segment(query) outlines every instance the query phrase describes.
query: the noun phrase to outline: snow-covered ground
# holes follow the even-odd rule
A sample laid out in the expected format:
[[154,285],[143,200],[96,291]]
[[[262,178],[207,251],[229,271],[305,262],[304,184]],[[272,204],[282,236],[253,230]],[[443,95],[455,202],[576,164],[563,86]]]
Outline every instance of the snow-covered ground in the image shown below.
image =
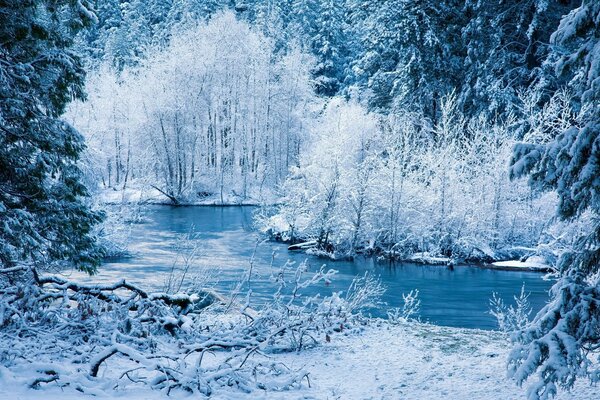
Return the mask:
[[532,270],[547,271],[553,268],[548,264],[544,258],[535,256],[533,256],[524,261],[515,260],[503,261],[494,262],[489,265],[493,268],[512,269],[519,269]]
[[[293,369],[309,370],[310,388],[306,381],[301,389],[283,392],[264,392],[256,391],[249,393],[219,391],[213,394],[213,399],[332,399],[475,400],[507,400],[526,399],[525,388],[519,388],[510,380],[506,378],[505,363],[509,346],[502,334],[495,332],[441,327],[416,323],[393,325],[380,321],[366,328],[361,334],[348,336],[340,335],[332,336],[330,342],[308,351],[270,356]],[[72,389],[61,389],[51,384],[41,390],[30,390],[23,387],[10,371],[0,368],[0,400],[42,399],[53,400],[124,398],[130,400],[167,398],[166,394],[134,386],[114,392],[108,388],[94,396],[84,395]],[[589,400],[600,399],[599,388],[589,386],[584,382],[579,382],[571,393],[560,393],[557,400]],[[173,392],[169,398],[187,398],[186,394]]]

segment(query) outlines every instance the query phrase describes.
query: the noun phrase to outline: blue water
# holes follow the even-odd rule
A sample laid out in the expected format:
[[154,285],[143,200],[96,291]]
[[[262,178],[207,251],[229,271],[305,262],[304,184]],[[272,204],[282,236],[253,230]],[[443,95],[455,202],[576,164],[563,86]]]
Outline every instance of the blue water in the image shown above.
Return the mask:
[[494,291],[507,301],[519,293],[523,283],[530,294],[530,301],[535,314],[548,300],[548,291],[552,283],[542,279],[543,274],[534,272],[502,271],[459,265],[452,271],[445,267],[379,262],[371,258],[360,258],[354,261],[328,261],[296,252],[288,252],[286,244],[264,241],[253,228],[252,207],[185,207],[151,206],[145,214],[146,222],[132,226],[130,248],[135,257],[112,260],[104,264],[95,280],[112,280],[124,278],[156,290],[161,290],[175,260],[177,239],[193,231],[194,241],[199,244],[200,254],[193,268],[209,272],[209,279],[221,293],[228,295],[249,269],[251,256],[254,252],[253,276],[251,282],[253,300],[258,304],[272,297],[275,288],[269,277],[275,269],[289,260],[299,263],[307,259],[310,270],[316,270],[323,264],[340,272],[329,285],[321,284],[309,290],[308,294],[329,294],[333,291],[346,290],[354,278],[367,272],[379,278],[387,290],[382,299],[385,304],[380,309],[369,311],[375,316],[385,316],[387,308],[402,306],[402,294],[418,288],[421,302],[420,320],[447,326],[486,329],[496,329],[496,319],[489,314],[489,301]]

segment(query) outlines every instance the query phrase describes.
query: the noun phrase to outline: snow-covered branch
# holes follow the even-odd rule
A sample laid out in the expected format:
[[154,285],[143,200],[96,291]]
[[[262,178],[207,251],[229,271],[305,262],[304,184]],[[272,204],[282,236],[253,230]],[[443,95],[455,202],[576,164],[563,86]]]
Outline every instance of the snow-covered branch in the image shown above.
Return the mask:
[[[382,290],[372,278],[355,282],[347,295],[334,294],[330,297],[305,297],[304,289],[332,280],[336,271],[320,270],[310,274],[305,263],[296,267],[286,263],[272,278],[280,285],[271,302],[252,312],[253,318],[246,318],[251,309],[249,304],[218,304],[218,295],[211,307],[203,300],[203,292],[174,293],[150,293],[135,285],[123,280],[110,284],[87,285],[50,275],[39,276],[35,270],[29,270],[31,275],[22,277],[17,284],[6,284],[0,287],[0,326],[4,327],[0,340],[0,361],[8,368],[32,364],[43,354],[55,355],[44,358],[47,366],[36,371],[27,384],[34,388],[51,382],[60,386],[71,385],[84,392],[96,390],[100,382],[107,382],[114,388],[128,384],[144,385],[153,389],[167,391],[180,390],[208,395],[223,387],[250,392],[256,389],[289,390],[308,382],[308,371],[294,371],[281,364],[271,362],[265,355],[275,352],[297,351],[317,345],[337,332],[350,331],[361,324],[360,309],[375,304]],[[76,371],[57,367],[73,362],[86,367]],[[212,354],[215,358],[208,361],[206,354]],[[224,313],[230,306],[235,313]]]

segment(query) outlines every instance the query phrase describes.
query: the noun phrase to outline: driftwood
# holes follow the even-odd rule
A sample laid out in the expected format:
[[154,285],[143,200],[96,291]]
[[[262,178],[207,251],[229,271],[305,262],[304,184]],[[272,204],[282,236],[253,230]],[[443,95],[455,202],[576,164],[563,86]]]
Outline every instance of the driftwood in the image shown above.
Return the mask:
[[290,245],[288,248],[289,251],[302,250],[306,250],[312,248],[317,247],[318,243],[318,241],[314,240],[313,241],[309,241]]
[[39,277],[33,269],[36,282],[39,286],[52,285],[52,289],[61,290],[70,290],[77,293],[92,296],[104,301],[123,302],[123,298],[113,293],[121,289],[135,293],[141,299],[146,299],[154,301],[161,301],[165,304],[171,306],[177,306],[184,310],[195,302],[192,296],[182,294],[172,295],[165,293],[154,293],[150,294],[138,287],[123,280],[110,285],[86,285],[71,281],[68,281],[56,276],[47,276]]

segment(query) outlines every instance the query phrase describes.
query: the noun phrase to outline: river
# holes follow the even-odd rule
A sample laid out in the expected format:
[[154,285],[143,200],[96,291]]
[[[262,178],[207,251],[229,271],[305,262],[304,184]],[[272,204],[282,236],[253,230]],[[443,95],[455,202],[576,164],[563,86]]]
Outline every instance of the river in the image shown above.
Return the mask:
[[[542,279],[543,274],[538,272],[493,270],[460,265],[451,270],[443,266],[428,266],[405,263],[393,263],[361,257],[353,261],[328,261],[296,252],[288,252],[286,244],[266,241],[253,229],[252,214],[254,207],[213,207],[209,206],[187,207],[151,206],[145,210],[145,223],[132,225],[129,247],[134,257],[111,259],[103,264],[98,275],[90,278],[78,278],[96,282],[111,282],[118,279],[126,279],[152,290],[162,290],[174,263],[182,264],[182,259],[177,257],[178,252],[188,253],[190,245],[196,244],[197,255],[188,276],[200,275],[206,283],[225,295],[229,294],[248,270],[253,254],[252,299],[257,307],[270,299],[275,291],[274,283],[268,277],[289,260],[298,264],[306,259],[310,270],[315,270],[324,264],[339,272],[331,283],[310,288],[307,294],[329,295],[334,291],[346,290],[354,278],[368,273],[379,278],[386,290],[381,300],[386,303],[379,308],[368,310],[373,316],[385,317],[387,309],[402,306],[402,294],[418,288],[421,302],[420,320],[447,326],[484,329],[497,328],[496,320],[489,312],[489,302],[493,292],[497,292],[504,300],[510,302],[524,285],[534,312],[538,311],[548,299],[548,291],[552,283]],[[188,250],[181,250],[179,239],[187,235],[193,230],[192,241],[187,243]]]

